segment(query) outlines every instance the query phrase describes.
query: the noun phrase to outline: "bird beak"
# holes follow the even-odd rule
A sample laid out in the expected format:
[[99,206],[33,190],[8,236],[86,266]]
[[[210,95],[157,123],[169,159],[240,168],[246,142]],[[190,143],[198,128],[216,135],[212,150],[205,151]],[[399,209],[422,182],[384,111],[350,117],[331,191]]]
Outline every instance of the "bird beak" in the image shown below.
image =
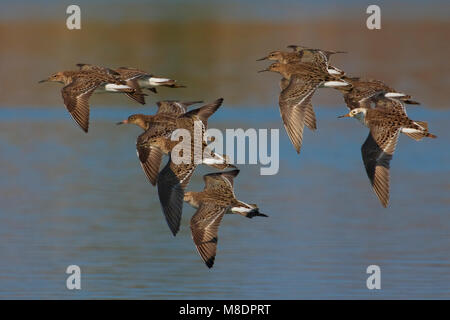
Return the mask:
[[47,79],[43,79],[45,80],[41,80],[37,83],[41,83],[46,82],[49,80]]
[[261,58],[256,60],[257,61],[262,61],[268,59],[267,55],[266,57]]
[[128,124],[128,120],[122,120],[124,121],[117,122],[116,125],[127,124]]
[[350,113],[347,114],[339,116],[337,117],[340,118],[350,117]]
[[259,71],[257,72],[259,73],[269,71],[269,69],[264,69]]

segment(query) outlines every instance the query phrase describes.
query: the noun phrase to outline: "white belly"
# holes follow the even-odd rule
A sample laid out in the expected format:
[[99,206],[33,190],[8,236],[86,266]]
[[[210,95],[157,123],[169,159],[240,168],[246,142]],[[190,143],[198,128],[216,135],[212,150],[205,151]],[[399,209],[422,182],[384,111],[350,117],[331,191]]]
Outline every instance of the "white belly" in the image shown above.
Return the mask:
[[410,128],[401,128],[401,132],[404,133],[413,133],[422,132],[421,130]]
[[329,69],[331,68],[327,69],[329,74],[336,75],[338,75],[342,73],[334,69]]
[[146,88],[158,86],[165,84],[172,81],[171,79],[154,77],[149,77],[147,78],[142,78],[138,80],[138,84],[142,87]]
[[106,84],[102,89],[107,92],[121,92],[126,89],[130,89],[132,88],[126,85],[108,84]]
[[399,97],[405,97],[405,94],[401,93],[393,92],[389,92],[385,94],[385,97],[391,98],[390,97],[394,98]]
[[253,210],[254,209],[243,207],[232,207],[231,210],[231,212],[239,214],[246,213],[247,213]]
[[343,81],[327,81],[322,84],[322,87],[329,87],[331,88],[345,86],[350,85],[347,82]]

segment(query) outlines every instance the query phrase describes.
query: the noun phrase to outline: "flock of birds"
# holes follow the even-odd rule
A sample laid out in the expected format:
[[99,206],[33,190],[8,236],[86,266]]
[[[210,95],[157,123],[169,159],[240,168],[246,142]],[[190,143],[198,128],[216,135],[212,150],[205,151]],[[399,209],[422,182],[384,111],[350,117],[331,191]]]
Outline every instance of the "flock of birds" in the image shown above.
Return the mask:
[[[240,171],[225,156],[214,153],[207,145],[206,132],[209,117],[217,111],[224,101],[220,98],[210,103],[189,111],[187,107],[204,101],[194,101],[188,102],[169,100],[156,102],[158,109],[155,115],[134,114],[116,124],[135,124],[145,131],[138,137],[136,143],[137,154],[144,172],[151,184],[157,186],[160,203],[170,230],[175,236],[179,230],[184,200],[197,209],[190,222],[192,237],[200,255],[209,269],[213,266],[216,254],[219,225],[225,213],[238,214],[248,218],[267,215],[259,212],[258,206],[239,201],[234,194],[233,181]],[[141,104],[145,104],[145,89],[155,92],[157,87],[169,87],[173,88],[184,87],[177,84],[175,80],[158,77],[141,70],[123,67],[115,69],[85,64],[78,64],[79,70],[58,72],[39,82],[60,82],[65,85],[62,89],[62,96],[67,109],[75,121],[83,131],[88,132],[89,124],[89,99],[93,91],[123,93]],[[186,129],[193,137],[195,131],[203,133],[202,148],[194,148],[195,139],[191,139],[191,161],[179,163],[172,161],[172,151],[179,142],[171,140],[172,133],[178,129]],[[232,170],[204,175],[205,188],[200,192],[184,192],[198,164],[195,160],[200,155],[202,163],[221,170],[228,169]],[[160,171],[160,167],[164,153],[169,156],[169,160],[164,168]]]
[[316,117],[310,100],[318,88],[333,88],[338,90],[342,93],[349,112],[339,118],[348,117],[355,118],[368,128],[370,132],[361,149],[363,162],[374,191],[383,206],[387,207],[389,200],[389,189],[390,181],[389,174],[390,162],[394,153],[400,132],[415,140],[419,141],[425,137],[437,138],[429,132],[427,122],[411,120],[406,113],[405,104],[418,105],[418,102],[411,100],[411,96],[395,90],[381,81],[347,76],[345,72],[329,63],[330,58],[333,54],[346,52],[316,49],[295,45],[290,45],[291,52],[275,51],[257,61],[271,60],[276,62],[260,72],[269,71],[276,72],[282,75],[280,83],[279,108],[286,131],[296,151],[300,153],[303,137],[303,130],[305,125],[312,130],[316,129]]
[[[192,101],[188,102],[169,100],[156,102],[158,109],[155,115],[134,114],[116,124],[133,124],[139,126],[144,132],[138,136],[136,143],[137,154],[144,173],[152,185],[156,185],[162,209],[171,232],[176,235],[180,227],[183,201],[197,209],[190,222],[192,237],[198,252],[209,269],[213,266],[216,254],[219,226],[224,214],[238,214],[248,218],[267,215],[260,212],[258,206],[240,201],[235,196],[233,182],[239,171],[225,155],[220,155],[209,149],[206,133],[209,117],[219,109],[223,102],[222,98],[189,111],[187,107],[204,101]],[[403,104],[418,104],[410,96],[395,90],[380,81],[346,76],[345,72],[329,63],[331,55],[344,52],[316,49],[294,45],[289,47],[292,51],[275,51],[260,60],[277,61],[259,72],[269,71],[281,73],[279,104],[280,113],[287,133],[296,151],[300,153],[305,125],[312,130],[316,130],[316,119],[311,100],[315,90],[322,87],[335,88],[341,92],[350,112],[340,117],[354,117],[370,129],[370,133],[362,147],[362,157],[369,178],[376,194],[385,208],[389,202],[389,166],[400,131],[415,140],[436,136],[430,133],[426,122],[410,120]],[[78,70],[58,72],[39,82],[59,82],[65,84],[61,91],[65,106],[77,124],[87,133],[89,126],[89,98],[95,92],[123,93],[140,104],[145,104],[145,89],[155,93],[159,87],[179,88],[184,86],[177,84],[176,80],[159,77],[135,68],[123,67],[115,69],[87,64],[77,64]],[[179,141],[171,141],[171,135],[178,129],[185,129],[193,135],[196,130],[202,130],[202,148],[195,148],[193,138],[191,144],[190,163],[172,161],[172,151]],[[201,163],[223,171],[204,175],[205,190],[199,192],[184,192],[197,166],[195,159],[201,151]],[[160,172],[160,167],[164,154],[170,157],[164,168]]]

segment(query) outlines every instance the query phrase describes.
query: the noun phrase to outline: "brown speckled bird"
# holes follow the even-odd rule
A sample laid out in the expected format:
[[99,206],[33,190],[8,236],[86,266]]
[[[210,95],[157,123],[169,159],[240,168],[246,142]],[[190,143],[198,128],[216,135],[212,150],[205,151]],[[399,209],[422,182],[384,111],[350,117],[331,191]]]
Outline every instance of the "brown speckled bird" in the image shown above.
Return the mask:
[[328,70],[330,74],[341,75],[342,77],[345,73],[344,71],[336,67],[329,64],[329,62],[331,55],[341,53],[348,53],[345,51],[323,50],[324,49],[311,48],[303,46],[297,45],[291,45],[287,46],[294,51],[302,55],[302,62],[307,62],[311,63],[318,64],[326,63]]
[[93,92],[98,89],[102,89],[109,92],[117,92],[129,94],[135,94],[135,89],[128,86],[125,82],[114,75],[109,73],[92,70],[82,70],[78,71],[65,71],[57,72],[41,82],[57,82],[62,83],[65,85],[62,89],[62,96],[67,109],[78,125],[87,133],[89,126],[89,105],[88,101]]
[[397,91],[387,85],[383,82],[379,80],[371,79],[363,79],[356,77],[343,77],[343,80],[349,83],[351,86],[335,87],[342,93],[347,106],[350,110],[356,108],[363,106],[362,103],[372,96],[376,95],[381,92],[386,92],[384,96],[396,98],[407,104],[412,104],[417,105],[421,103],[411,100],[411,96],[405,94]]
[[159,77],[144,71],[135,68],[127,67],[121,67],[114,69],[109,68],[105,67],[82,63],[78,63],[77,66],[82,70],[90,70],[101,71],[119,76],[120,79],[126,82],[129,87],[134,88],[137,94],[131,95],[127,95],[131,98],[142,104],[145,104],[145,100],[141,90],[141,88],[145,88],[155,93],[157,93],[156,87],[165,86],[163,87],[178,88],[184,88],[184,85],[178,85],[175,80]]
[[284,64],[305,63],[310,63],[315,65],[320,68],[322,64],[325,65],[327,70],[330,74],[339,75],[343,76],[345,72],[329,64],[329,59],[332,54],[341,53],[347,53],[343,51],[329,51],[318,49],[314,49],[298,46],[291,45],[287,48],[291,48],[295,51],[291,52],[279,51],[274,51],[270,52],[267,56],[259,59],[256,61],[266,60],[266,59],[279,62]]
[[196,213],[192,216],[190,223],[192,238],[196,246],[198,252],[204,261],[208,268],[212,267],[215,259],[218,239],[218,229],[224,214],[238,214],[248,218],[252,218],[256,216],[262,216],[267,217],[267,215],[260,213],[257,205],[253,204],[248,204],[236,199],[233,186],[233,180],[238,174],[240,170],[233,170],[231,171],[207,174],[203,177],[205,184],[204,190],[200,192],[186,192],[183,199],[192,206],[197,209]]
[[266,69],[259,71],[270,71],[280,73],[283,77],[280,84],[282,90],[279,97],[279,104],[280,112],[285,128],[292,143],[299,154],[302,145],[304,124],[312,130],[316,130],[316,120],[311,101],[311,99],[316,89],[320,87],[327,87],[348,86],[349,84],[341,79],[340,75],[332,75],[328,73],[325,63],[318,67],[310,63],[283,64],[278,62],[272,64]]
[[[137,138],[136,145],[137,153],[144,172],[152,185],[156,185],[161,162],[164,154],[169,154],[171,150],[180,142],[171,140],[172,133],[177,129],[184,129],[189,130],[197,119],[195,113],[199,110],[208,111],[211,105],[206,105],[194,110],[190,113],[179,113],[178,111],[172,112],[175,105],[182,106],[179,102],[167,101],[158,104],[159,106],[158,113],[154,115],[132,115],[127,119],[117,124],[128,123],[134,123],[146,131]],[[211,152],[211,159],[204,159],[204,163],[213,167],[221,169],[228,166],[218,160],[214,161],[215,157],[227,162],[229,160],[224,157]],[[203,150],[209,150],[205,140],[202,145]],[[207,119],[203,119],[203,125],[207,126]],[[186,102],[184,105],[198,103],[196,102]],[[203,135],[204,133],[200,127],[199,130]],[[212,104],[215,105],[217,101]]]
[[[139,136],[136,143],[137,153],[142,166],[148,178],[153,185],[157,184],[159,196],[162,208],[169,226],[174,236],[178,232],[181,217],[184,191],[196,167],[202,163],[219,169],[234,168],[227,157],[216,154],[210,150],[206,142],[205,135],[208,118],[222,105],[223,99],[219,99],[211,103],[177,116],[162,113],[158,116],[157,121],[153,120],[148,130]],[[190,152],[185,162],[175,161],[184,155],[172,154],[175,147],[180,144],[180,141],[172,141],[172,135],[176,129],[184,129],[190,134],[190,144],[186,146]],[[159,169],[163,154],[169,154],[169,161],[160,173]],[[196,146],[196,133],[201,142],[200,146]]]
[[173,100],[167,100],[163,101],[159,101],[156,103],[158,108],[155,115],[135,114],[131,115],[125,120],[118,122],[117,125],[126,124],[134,124],[144,130],[148,130],[152,122],[159,117],[160,114],[170,114],[176,116],[178,116],[187,112],[187,107],[196,104],[204,102],[202,101],[193,101],[185,102]]
[[390,181],[389,174],[390,162],[396,147],[399,134],[401,132],[416,140],[420,140],[425,137],[436,138],[436,136],[428,132],[428,123],[421,121],[412,121],[407,115],[403,104],[399,99],[391,97],[386,97],[387,92],[382,92],[366,99],[365,106],[352,109],[349,113],[340,117],[353,117],[369,128],[370,132],[361,149],[363,161],[369,178],[373,188],[382,205],[387,208],[389,200],[389,189]]
[[[197,166],[203,163],[218,169],[235,168],[226,156],[219,155],[212,152],[207,145],[205,136],[208,118],[221,106],[223,99],[218,99],[212,103],[190,111],[185,114],[178,117],[176,127],[184,129],[188,131],[190,136],[190,146],[184,146],[189,149],[190,156],[182,153],[187,150],[175,150],[174,145],[180,143],[177,141],[171,141],[169,159],[166,165],[159,174],[157,181],[159,199],[169,227],[174,235],[178,232],[181,220],[184,191],[190,180]],[[201,147],[197,147],[195,135],[200,133]],[[143,145],[149,144],[144,142]]]

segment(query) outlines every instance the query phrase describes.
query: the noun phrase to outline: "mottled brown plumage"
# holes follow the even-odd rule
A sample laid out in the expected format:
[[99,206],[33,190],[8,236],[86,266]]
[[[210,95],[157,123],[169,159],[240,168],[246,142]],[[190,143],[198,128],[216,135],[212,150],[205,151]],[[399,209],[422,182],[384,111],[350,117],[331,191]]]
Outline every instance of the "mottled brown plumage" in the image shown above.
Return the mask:
[[164,78],[154,75],[136,68],[126,67],[115,68],[114,71],[118,72],[121,76],[125,78],[135,82],[139,86],[146,88],[155,93],[157,93],[156,87],[160,86],[172,88],[184,88],[184,85],[180,85],[176,83],[177,81],[172,79]]
[[315,49],[299,46],[292,45],[287,48],[291,48],[295,51],[291,52],[279,51],[273,51],[267,56],[257,60],[258,61],[264,60],[266,59],[279,62],[284,64],[307,63],[312,64],[319,68],[325,67],[329,73],[343,76],[345,72],[329,64],[329,59],[332,54],[341,53],[347,53],[342,51],[330,51],[318,49]]
[[312,64],[306,63],[285,64],[279,63],[274,63],[266,69],[261,71],[270,71],[280,73],[283,77],[280,84],[282,90],[279,97],[279,103],[280,113],[287,133],[298,154],[302,146],[303,130],[305,124],[312,130],[316,129],[316,120],[311,101],[311,99],[316,89],[322,86],[327,86],[327,84],[340,85],[347,85],[346,81],[342,81],[340,76],[336,75],[332,75],[327,72],[325,66],[318,67]]
[[397,91],[391,87],[379,80],[371,79],[363,79],[355,77],[344,77],[342,78],[352,86],[340,87],[335,88],[342,93],[347,106],[350,110],[359,107],[363,107],[367,100],[367,99],[381,92],[386,92],[400,95],[396,98],[407,104],[419,104],[418,102],[411,100],[411,96],[404,94],[401,97],[402,93]]
[[[168,154],[172,148],[178,142],[171,142],[170,137],[173,131],[177,129],[177,125],[176,118],[187,111],[188,106],[202,101],[195,101],[185,102],[170,100],[157,102],[158,110],[155,115],[133,114],[126,119],[117,123],[118,125],[123,124],[134,124],[146,131],[152,128],[148,133],[144,133],[138,137],[136,145],[139,159],[144,172],[152,185],[156,185],[157,178],[163,154]],[[143,143],[145,137],[151,137],[153,142]]]
[[187,112],[187,107],[191,105],[204,102],[202,101],[193,101],[185,102],[173,100],[166,100],[164,101],[160,101],[156,102],[158,109],[155,115],[135,114],[131,115],[126,119],[117,123],[117,125],[126,124],[134,124],[144,130],[148,130],[152,122],[157,121],[160,114],[169,114],[174,116],[178,116]]
[[[176,235],[179,229],[179,222],[181,218],[182,206],[184,190],[198,164],[204,163],[205,159],[203,155],[211,153],[211,159],[216,158],[217,162],[207,164],[220,169],[234,166],[229,164],[227,160],[210,152],[207,146],[205,136],[207,120],[222,104],[223,99],[219,99],[211,103],[178,116],[160,113],[158,117],[161,121],[156,123],[152,122],[150,128],[138,137],[136,145],[138,155],[146,175],[153,184],[157,183],[159,197],[166,219],[173,234]],[[190,156],[187,155],[186,163],[180,163],[178,159],[183,160],[182,155],[174,153],[174,149],[180,142],[171,140],[172,134],[177,129],[185,129],[190,136],[190,144],[186,146],[186,150],[190,150]],[[171,154],[168,163],[158,175],[159,168],[162,154]],[[195,145],[196,139],[200,139],[200,146]],[[195,138],[195,134],[199,134],[199,137]]]
[[411,120],[407,115],[401,100],[394,98],[389,98],[385,97],[386,92],[381,92],[366,99],[365,107],[354,108],[348,114],[342,117],[355,117],[371,130],[361,149],[363,161],[369,178],[373,188],[382,205],[387,208],[389,200],[390,179],[389,175],[390,161],[395,150],[400,131],[409,135],[413,134],[416,140],[420,140],[425,137],[436,138],[436,136],[428,132],[428,125],[424,122]]
[[190,105],[196,104],[203,103],[203,101],[185,101],[169,100],[165,100],[163,101],[158,101],[157,103],[158,109],[157,113],[168,113],[180,115],[186,113],[187,111],[187,107],[192,106]]
[[78,125],[87,133],[89,126],[89,98],[98,87],[113,84],[121,87],[115,91],[125,93],[134,93],[135,90],[127,86],[124,81],[120,80],[116,75],[105,72],[100,72],[93,70],[82,70],[78,71],[64,71],[55,73],[45,80],[39,82],[59,82],[65,85],[62,89],[62,96],[67,109]]
[[176,80],[159,77],[145,71],[136,68],[126,67],[120,67],[115,69],[83,63],[78,63],[77,66],[82,70],[88,70],[100,72],[103,72],[117,76],[127,84],[131,88],[135,89],[135,93],[126,94],[132,99],[142,104],[145,104],[145,99],[141,89],[146,88],[152,92],[157,93],[156,87],[161,86],[176,88],[181,88],[186,86],[176,84]]
[[183,199],[198,210],[192,217],[190,222],[192,237],[199,254],[210,269],[213,266],[216,254],[218,238],[218,229],[224,214],[239,214],[248,218],[252,218],[255,216],[268,216],[259,212],[259,208],[255,204],[250,205],[236,199],[233,187],[233,180],[238,174],[240,170],[231,170],[233,171],[215,173],[204,175],[205,186],[203,191],[199,192],[186,192]]
[[177,115],[167,114],[159,114],[152,116],[151,121],[146,123],[149,127],[145,132],[138,136],[136,143],[136,150],[143,170],[152,185],[156,185],[163,154],[168,154],[177,143],[176,141],[171,141],[170,137],[177,128]]
[[290,45],[286,47],[290,49],[291,49],[295,52],[302,53],[309,52],[312,54],[319,55],[319,54],[324,56],[328,60],[330,59],[331,55],[341,53],[348,53],[345,51],[327,50],[315,48],[312,48],[300,45]]
[[114,70],[110,68],[95,65],[80,63],[76,64],[81,70],[90,71],[101,72],[109,74],[114,76],[123,81],[129,87],[134,89],[134,92],[126,93],[127,96],[133,100],[141,104],[145,104],[145,95],[142,91],[138,83],[139,76],[143,76],[142,72],[127,72],[120,69]]

